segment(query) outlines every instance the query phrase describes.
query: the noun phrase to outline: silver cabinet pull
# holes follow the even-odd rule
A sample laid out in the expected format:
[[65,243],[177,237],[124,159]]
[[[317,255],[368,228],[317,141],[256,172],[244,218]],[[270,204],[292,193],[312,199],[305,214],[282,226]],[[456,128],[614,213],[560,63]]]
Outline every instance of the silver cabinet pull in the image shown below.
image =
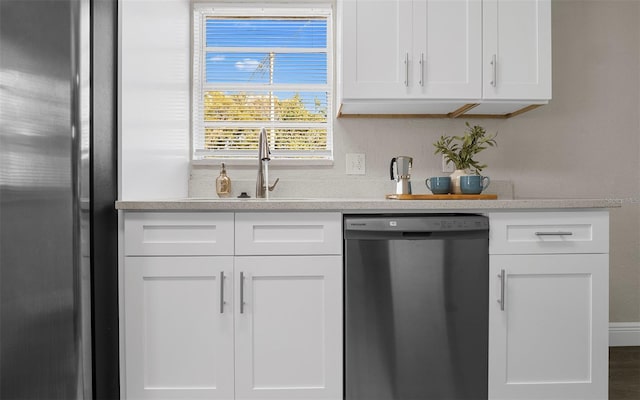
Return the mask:
[[561,231],[557,232],[535,232],[535,235],[538,236],[569,236],[573,235],[573,232],[570,232]]
[[240,313],[243,314],[244,312],[244,278],[245,280],[244,273],[242,272],[240,272]]
[[223,271],[221,271],[220,274],[220,313],[223,314],[224,312],[224,303],[225,305],[224,296],[224,284],[225,276]]
[[501,299],[497,300],[500,305],[500,310],[504,312],[505,306],[505,281],[506,277],[504,268],[502,269],[499,275],[497,275],[500,280],[501,280],[500,285],[500,298]]
[[419,82],[420,86],[424,87],[424,53],[421,53],[420,59],[419,62],[421,71],[420,80]]
[[496,87],[497,85],[497,56],[495,53],[492,57],[491,65],[492,67],[492,81],[490,82],[491,86]]
[[407,88],[409,84],[408,74],[409,75],[409,52],[405,53],[404,65],[405,67],[405,78],[404,83]]

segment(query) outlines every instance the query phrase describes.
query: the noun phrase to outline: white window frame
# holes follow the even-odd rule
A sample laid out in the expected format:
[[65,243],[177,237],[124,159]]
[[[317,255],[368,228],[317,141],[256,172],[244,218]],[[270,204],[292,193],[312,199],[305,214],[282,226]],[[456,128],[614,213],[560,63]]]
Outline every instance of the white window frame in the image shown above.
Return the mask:
[[[334,156],[333,125],[335,113],[334,108],[334,58],[335,46],[333,34],[333,12],[331,4],[318,4],[302,3],[298,5],[289,3],[273,4],[265,4],[203,3],[194,2],[193,6],[192,23],[192,116],[190,158],[193,164],[207,165],[218,164],[222,161],[230,165],[254,165],[257,159],[257,154],[241,158],[217,158],[201,159],[196,156],[197,149],[204,147],[202,143],[198,145],[197,138],[204,138],[204,99],[206,69],[203,65],[206,41],[204,38],[206,18],[212,15],[225,17],[248,16],[264,17],[311,16],[323,16],[327,18],[327,77],[326,90],[328,94],[327,101],[327,157],[320,159],[296,159],[278,158],[277,154],[272,154],[271,165],[333,165]],[[256,127],[262,127],[265,123],[255,122]],[[300,85],[300,89],[304,89],[304,85]],[[228,88],[223,84],[221,88]],[[318,86],[313,86],[316,91]]]

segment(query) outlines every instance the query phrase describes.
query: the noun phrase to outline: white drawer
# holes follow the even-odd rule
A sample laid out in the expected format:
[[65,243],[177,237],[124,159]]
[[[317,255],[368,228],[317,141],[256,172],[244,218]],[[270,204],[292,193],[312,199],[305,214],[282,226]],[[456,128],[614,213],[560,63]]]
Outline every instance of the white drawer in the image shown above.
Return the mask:
[[342,254],[342,219],[340,213],[312,212],[307,213],[297,212],[288,212],[286,213],[237,213],[235,219],[236,226],[235,235],[236,255],[301,255]]
[[572,253],[609,253],[609,216],[608,211],[570,211],[568,212],[516,212],[490,213],[490,254],[549,254]]
[[126,212],[124,218],[124,235],[125,239],[124,250],[126,256],[138,256],[157,255],[161,256],[182,255],[234,255],[234,213],[210,213]]

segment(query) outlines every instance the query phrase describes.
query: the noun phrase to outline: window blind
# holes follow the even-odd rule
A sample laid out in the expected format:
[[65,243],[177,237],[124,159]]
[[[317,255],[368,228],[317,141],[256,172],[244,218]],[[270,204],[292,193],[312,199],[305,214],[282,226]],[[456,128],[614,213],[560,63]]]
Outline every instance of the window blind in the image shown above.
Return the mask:
[[272,159],[307,160],[332,160],[332,63],[331,8],[270,8],[262,9],[209,6],[194,4],[193,119],[193,160],[220,159],[251,159],[257,157],[258,132],[264,126],[268,133]]

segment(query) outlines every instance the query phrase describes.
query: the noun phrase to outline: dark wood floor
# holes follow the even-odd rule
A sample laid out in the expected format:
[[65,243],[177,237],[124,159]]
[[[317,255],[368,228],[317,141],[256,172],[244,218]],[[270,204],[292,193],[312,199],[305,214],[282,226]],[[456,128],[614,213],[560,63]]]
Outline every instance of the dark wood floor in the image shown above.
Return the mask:
[[609,400],[640,400],[640,347],[610,347],[609,352]]

